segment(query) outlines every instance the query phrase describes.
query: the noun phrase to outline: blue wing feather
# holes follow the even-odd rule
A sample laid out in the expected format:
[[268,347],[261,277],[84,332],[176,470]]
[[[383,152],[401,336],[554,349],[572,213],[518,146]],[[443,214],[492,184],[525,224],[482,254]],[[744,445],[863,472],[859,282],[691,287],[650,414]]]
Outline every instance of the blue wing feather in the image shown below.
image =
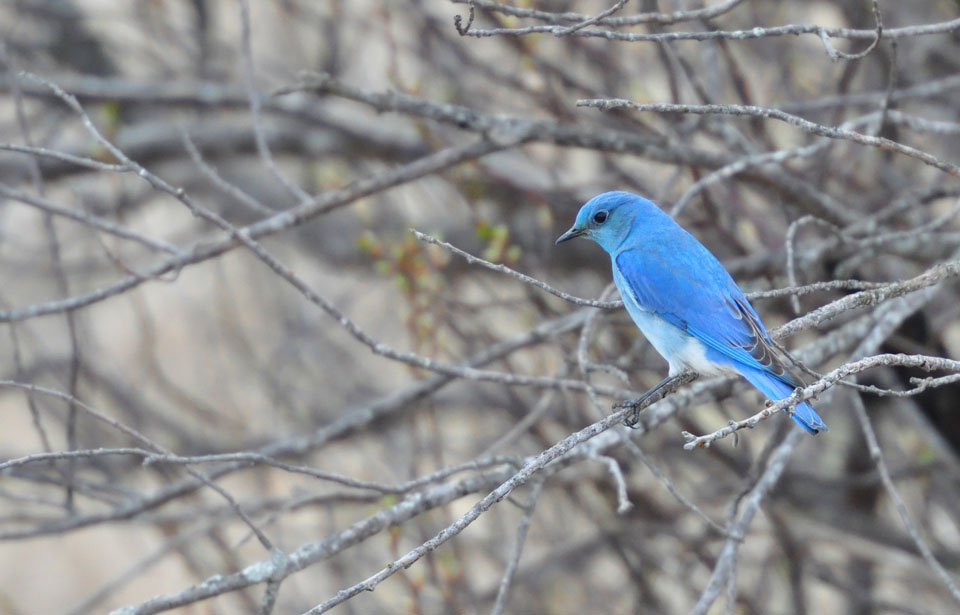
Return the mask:
[[734,363],[771,373],[789,384],[796,383],[777,359],[768,334],[752,306],[720,263],[700,243],[684,246],[674,245],[669,256],[656,247],[640,247],[623,250],[616,255],[615,262],[620,274],[640,306],[693,336]]

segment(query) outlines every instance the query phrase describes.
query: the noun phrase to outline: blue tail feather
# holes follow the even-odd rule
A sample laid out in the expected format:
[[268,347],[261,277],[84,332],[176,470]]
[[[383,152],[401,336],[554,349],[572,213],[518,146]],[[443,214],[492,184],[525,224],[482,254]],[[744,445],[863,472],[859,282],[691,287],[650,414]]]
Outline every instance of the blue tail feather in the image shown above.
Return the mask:
[[[770,400],[777,401],[781,400],[792,394],[795,388],[771,373],[744,366],[737,366],[737,371]],[[827,431],[827,426],[813,408],[806,401],[796,405],[791,416],[798,424],[810,433],[815,435],[820,431]]]

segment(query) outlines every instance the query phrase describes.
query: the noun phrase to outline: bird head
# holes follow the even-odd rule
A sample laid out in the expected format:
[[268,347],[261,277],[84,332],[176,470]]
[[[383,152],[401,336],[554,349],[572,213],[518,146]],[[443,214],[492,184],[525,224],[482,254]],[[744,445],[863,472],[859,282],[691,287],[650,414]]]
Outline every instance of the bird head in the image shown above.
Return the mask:
[[557,244],[580,236],[593,240],[608,252],[613,253],[626,238],[634,224],[635,219],[653,216],[667,216],[658,207],[648,200],[636,194],[625,192],[607,192],[594,197],[581,207],[573,226],[556,240]]

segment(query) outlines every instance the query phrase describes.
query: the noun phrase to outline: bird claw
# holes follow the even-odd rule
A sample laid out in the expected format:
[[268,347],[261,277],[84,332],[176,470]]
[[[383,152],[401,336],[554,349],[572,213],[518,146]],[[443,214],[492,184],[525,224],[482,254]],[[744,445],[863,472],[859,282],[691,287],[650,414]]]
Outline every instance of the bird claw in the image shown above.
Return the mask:
[[631,429],[636,429],[638,425],[640,418],[640,408],[635,407],[633,411],[628,416],[623,419],[623,425]]
[[640,414],[642,410],[641,406],[646,399],[650,396],[649,393],[638,398],[615,403],[613,405],[613,410],[633,409],[623,420],[623,425],[632,429],[636,429],[640,421]]

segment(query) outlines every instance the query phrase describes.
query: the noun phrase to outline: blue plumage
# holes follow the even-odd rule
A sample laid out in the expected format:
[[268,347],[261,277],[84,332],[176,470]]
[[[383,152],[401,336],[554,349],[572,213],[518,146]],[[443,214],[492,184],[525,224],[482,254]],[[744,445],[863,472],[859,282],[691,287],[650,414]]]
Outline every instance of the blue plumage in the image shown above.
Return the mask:
[[[632,318],[648,340],[668,362],[671,377],[689,369],[705,375],[738,373],[770,399],[780,400],[790,395],[799,384],[781,362],[758,315],[724,267],[701,243],[649,200],[628,192],[609,192],[594,197],[581,208],[573,227],[558,239],[557,243],[580,236],[594,240],[611,255],[614,281]],[[809,404],[803,402],[794,409],[792,418],[811,434],[828,428]]]

